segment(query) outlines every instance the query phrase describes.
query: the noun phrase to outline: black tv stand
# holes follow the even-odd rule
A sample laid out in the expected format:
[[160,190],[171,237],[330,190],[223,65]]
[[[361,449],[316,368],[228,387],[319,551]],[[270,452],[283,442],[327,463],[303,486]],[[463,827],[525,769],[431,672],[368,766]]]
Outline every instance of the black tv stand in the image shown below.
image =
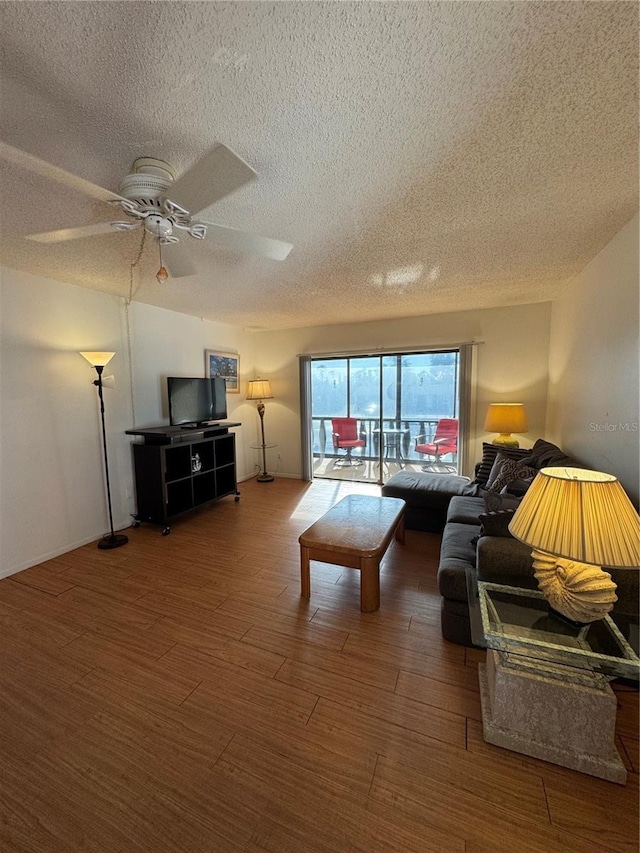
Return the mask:
[[216,424],[168,426],[129,430],[125,434],[140,436],[144,440],[133,444],[137,505],[134,527],[145,521],[161,525],[163,535],[170,533],[170,520],[174,517],[203,506],[225,496],[233,494],[236,502],[240,498],[236,475],[235,435],[228,430],[241,424],[234,422],[221,422]]

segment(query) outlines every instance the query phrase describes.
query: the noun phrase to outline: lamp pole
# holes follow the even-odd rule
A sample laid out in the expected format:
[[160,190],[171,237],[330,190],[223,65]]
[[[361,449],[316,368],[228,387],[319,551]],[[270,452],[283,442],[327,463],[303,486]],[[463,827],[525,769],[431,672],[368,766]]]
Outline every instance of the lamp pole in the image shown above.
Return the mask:
[[102,376],[104,368],[115,353],[95,352],[81,352],[80,354],[95,368],[98,378],[92,382],[97,387],[100,405],[104,466],[107,491],[107,501],[110,529],[110,533],[98,541],[98,548],[102,550],[109,550],[122,546],[128,542],[128,536],[114,533],[111,496],[105,418]]
[[110,529],[110,535],[103,537],[98,543],[98,548],[103,550],[116,548],[128,543],[128,537],[123,534],[115,534],[113,523],[108,457],[106,436],[105,415],[105,411],[103,395],[102,374],[104,369],[104,365],[96,365],[95,368],[99,377],[94,382],[98,389],[100,408],[102,432],[105,476],[107,491],[107,499]]
[[260,419],[261,429],[261,443],[262,449],[263,471],[257,478],[257,482],[270,482],[274,480],[274,476],[267,472],[266,463],[266,446],[264,428],[264,417],[265,407],[263,401],[259,399],[257,408]]

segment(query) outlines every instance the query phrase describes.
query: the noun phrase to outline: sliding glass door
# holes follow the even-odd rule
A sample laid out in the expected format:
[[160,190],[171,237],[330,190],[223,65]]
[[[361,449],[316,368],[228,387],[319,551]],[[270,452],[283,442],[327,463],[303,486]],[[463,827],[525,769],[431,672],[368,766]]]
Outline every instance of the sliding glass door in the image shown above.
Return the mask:
[[302,384],[307,405],[302,407],[309,422],[306,426],[310,434],[312,476],[335,479],[354,479],[372,482],[383,482],[399,470],[421,470],[425,468],[446,473],[457,473],[459,453],[454,443],[447,454],[425,453],[424,448],[438,441],[436,432],[441,421],[455,419],[457,428],[460,417],[461,355],[459,348],[447,350],[369,355],[312,357],[308,359],[307,382]]

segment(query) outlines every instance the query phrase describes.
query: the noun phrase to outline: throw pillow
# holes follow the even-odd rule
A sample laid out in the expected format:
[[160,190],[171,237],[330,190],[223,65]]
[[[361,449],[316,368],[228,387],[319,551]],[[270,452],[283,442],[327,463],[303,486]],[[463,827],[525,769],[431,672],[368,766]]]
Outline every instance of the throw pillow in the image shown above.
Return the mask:
[[485,485],[485,489],[491,489],[492,484],[501,473],[504,463],[509,460],[509,457],[499,451],[496,456],[490,472]]
[[525,479],[536,476],[537,470],[523,464],[521,461],[506,458],[500,463],[495,475],[492,468],[493,479],[487,485],[487,490],[499,492],[510,482],[517,479]]
[[518,507],[522,499],[521,497],[514,496],[503,492],[499,493],[491,491],[483,490],[483,495],[485,506],[485,512],[489,513],[509,509],[515,511]]
[[474,483],[485,487],[494,462],[498,453],[511,459],[521,459],[531,453],[531,449],[506,447],[485,442],[483,445],[483,456],[481,461],[476,468]]
[[507,528],[516,511],[513,508],[479,515],[479,519],[481,523],[481,536],[493,536],[505,538],[513,537]]
[[569,456],[562,450],[554,444],[543,439],[537,439],[533,447],[528,451],[528,455],[523,459],[523,463],[539,470],[546,467],[565,467],[563,466],[583,468],[583,465]]
[[511,481],[504,486],[500,493],[501,494],[506,494],[521,498],[526,492],[533,481],[533,477],[525,479],[518,479]]

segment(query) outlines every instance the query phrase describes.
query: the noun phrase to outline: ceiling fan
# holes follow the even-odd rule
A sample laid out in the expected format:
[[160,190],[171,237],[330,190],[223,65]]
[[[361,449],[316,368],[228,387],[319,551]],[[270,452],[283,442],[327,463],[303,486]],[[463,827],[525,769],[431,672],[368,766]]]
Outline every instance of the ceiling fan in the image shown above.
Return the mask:
[[257,173],[243,160],[225,145],[219,144],[177,179],[172,168],[163,161],[146,157],[134,161],[132,173],[123,178],[116,194],[21,150],[0,141],[0,158],[69,187],[97,200],[109,203],[123,212],[127,218],[82,226],[26,235],[27,239],[45,243],[57,243],[76,239],[144,228],[165,250],[164,264],[173,278],[193,275],[196,271],[186,246],[190,239],[207,240],[223,248],[250,252],[276,260],[285,260],[292,248],[292,244],[201,220],[198,213],[257,177]]

